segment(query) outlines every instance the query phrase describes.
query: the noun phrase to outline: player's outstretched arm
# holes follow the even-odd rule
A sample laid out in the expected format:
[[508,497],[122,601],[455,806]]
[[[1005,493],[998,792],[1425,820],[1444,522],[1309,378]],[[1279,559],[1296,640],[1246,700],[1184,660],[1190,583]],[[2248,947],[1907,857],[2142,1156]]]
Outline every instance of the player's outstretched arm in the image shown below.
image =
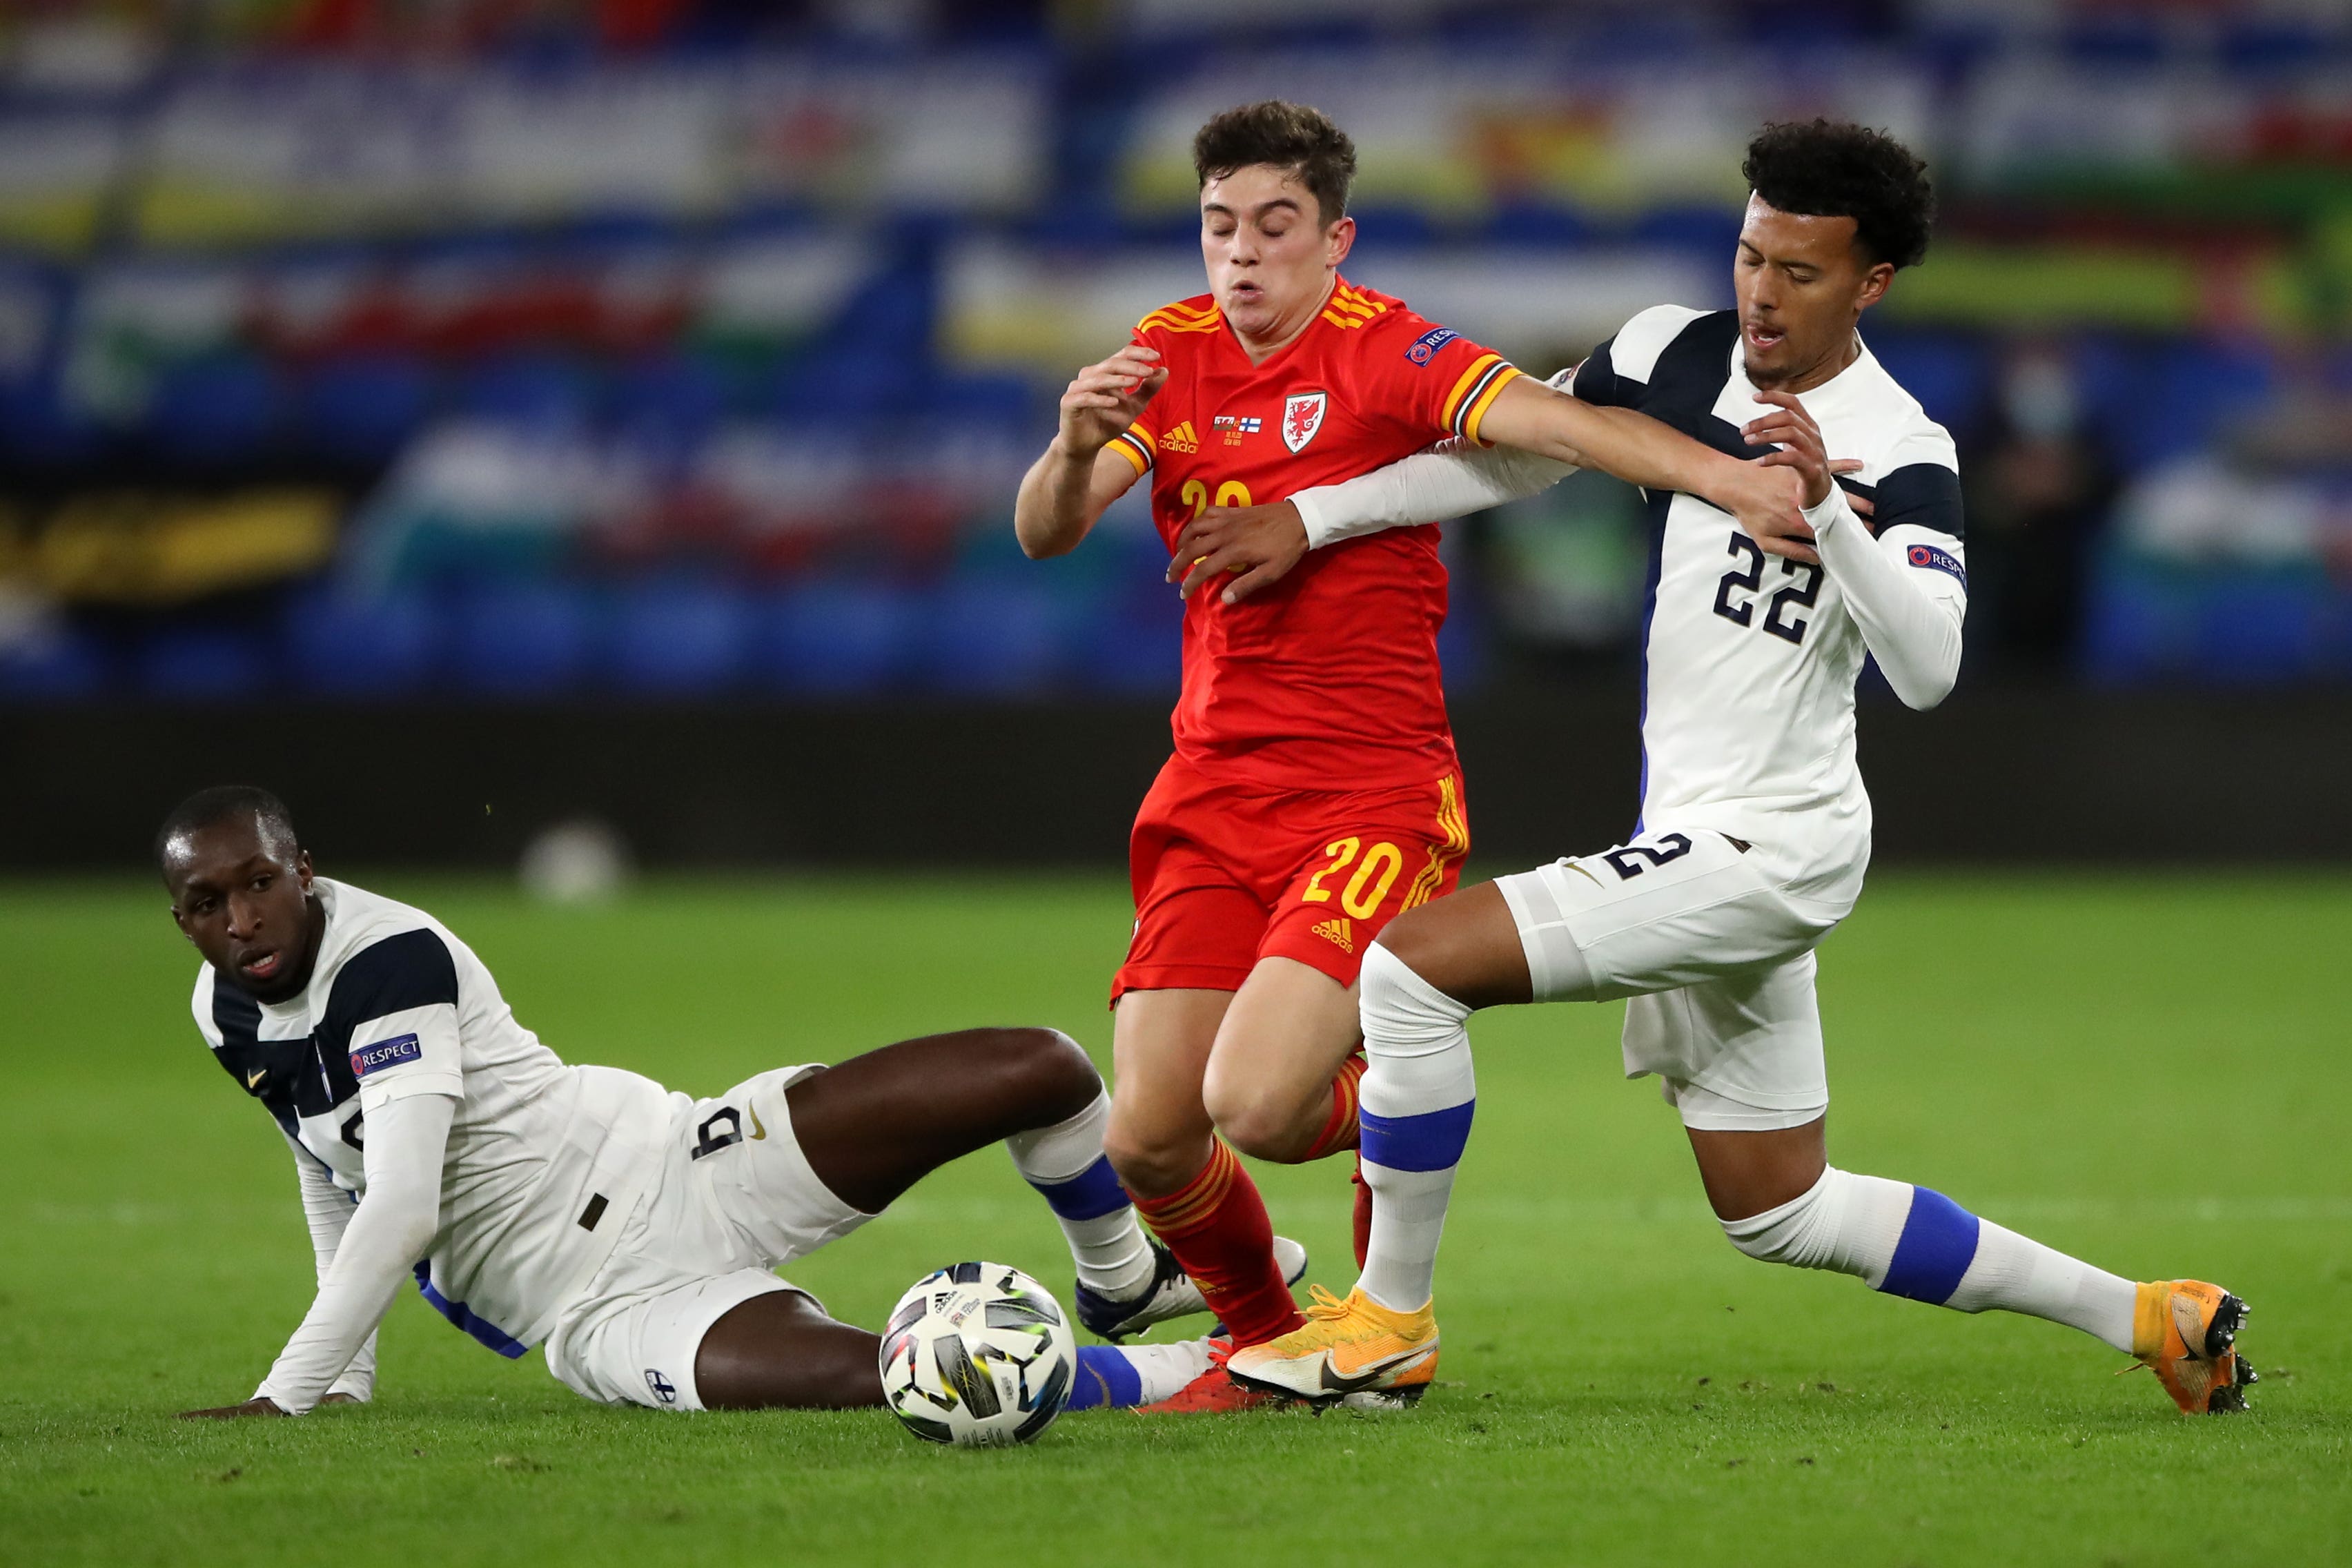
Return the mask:
[[1349,481],[1306,489],[1282,501],[1249,508],[1208,508],[1179,534],[1168,574],[1187,597],[1205,582],[1223,574],[1234,574],[1220,593],[1224,603],[1238,603],[1280,580],[1312,549],[1392,528],[1444,521],[1540,492],[1573,471],[1573,467],[1529,453],[1453,438]]
[[1136,421],[1168,377],[1155,350],[1131,343],[1106,360],[1081,371],[1062,395],[1056,437],[1024,477],[1016,500],[1014,530],[1024,553],[1033,560],[1056,556],[1075,549],[1104,511],[1140,477],[1135,463],[1109,449],[1109,443]]
[[415,1260],[425,1254],[438,1228],[442,1166],[456,1105],[454,1096],[423,1092],[391,1100],[369,1111],[366,1151],[367,1196],[347,1224],[312,1306],[252,1400],[243,1405],[186,1413],[193,1416],[303,1414],[322,1402],[377,1327]]
[[1748,461],[1717,452],[1645,415],[1625,408],[1597,405],[1521,376],[1502,388],[1480,423],[1478,435],[1489,441],[1580,467],[1597,468],[1647,489],[1676,491],[1697,496],[1731,513],[1768,552],[1809,562],[1813,559],[1800,511],[1799,483],[1770,460]]

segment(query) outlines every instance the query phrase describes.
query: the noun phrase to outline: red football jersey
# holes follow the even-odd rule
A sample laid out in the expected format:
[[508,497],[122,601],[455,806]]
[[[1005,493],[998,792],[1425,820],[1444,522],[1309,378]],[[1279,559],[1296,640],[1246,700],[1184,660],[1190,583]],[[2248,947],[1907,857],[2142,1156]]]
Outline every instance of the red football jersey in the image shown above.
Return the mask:
[[[1191,597],[1184,616],[1182,691],[1171,722],[1177,753],[1205,773],[1279,790],[1359,790],[1427,782],[1455,768],[1434,639],[1446,614],[1447,588],[1435,525],[1392,529],[1310,552],[1283,581],[1237,605],[1224,605],[1213,582]],[[1134,340],[1159,352],[1170,375],[1140,419],[1112,444],[1150,479],[1153,520],[1171,548],[1184,524],[1210,505],[1260,505],[1370,472],[1451,436],[1477,439],[1479,419],[1517,371],[1498,356],[1385,296],[1340,280],[1300,337],[1254,366],[1207,294],[1155,310],[1137,325]]]

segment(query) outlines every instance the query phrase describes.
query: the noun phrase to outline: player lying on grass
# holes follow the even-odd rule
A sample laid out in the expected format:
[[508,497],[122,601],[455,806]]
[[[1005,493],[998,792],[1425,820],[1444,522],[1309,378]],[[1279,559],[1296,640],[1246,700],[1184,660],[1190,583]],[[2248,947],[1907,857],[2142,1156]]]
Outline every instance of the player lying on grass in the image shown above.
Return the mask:
[[[839,1064],[776,1068],[700,1102],[626,1070],[565,1064],[519,1024],[474,952],[425,913],[314,873],[283,805],[258,789],[203,791],[172,813],[156,844],[176,923],[205,959],[193,996],[195,1022],[225,1070],[270,1113],[294,1153],[319,1268],[316,1300],[251,1400],[196,1416],[301,1415],[320,1403],[371,1397],[375,1329],[411,1272],[428,1302],[480,1342],[511,1358],[543,1340],[553,1375],[590,1399],[681,1410],[880,1405],[877,1334],[839,1321],[770,1270],[856,1229],[931,1170],[997,1141],[1060,1219],[1084,1285],[1114,1301],[1152,1295],[1161,1316],[1201,1308],[1197,1296],[1154,1279],[1153,1256],[1100,1149],[1109,1103],[1091,1063],[1069,1037],[1045,1028],[978,1029],[898,1043]],[[1175,1394],[1210,1364],[1206,1341],[1132,1349],[1085,1346],[1071,1406],[1146,1404]]]
[[[1357,973],[1364,951],[1389,921],[1454,887],[1470,835],[1435,653],[1447,595],[1434,528],[1407,528],[1335,544],[1247,603],[1201,594],[1186,604],[1173,752],[1138,812],[1129,853],[1137,924],[1114,985],[1116,1084],[1108,1148],[1127,1190],[1241,1345],[1269,1340],[1299,1321],[1257,1190],[1233,1152],[1295,1163],[1356,1148]],[[1633,409],[1594,407],[1523,377],[1494,353],[1339,275],[1355,233],[1345,209],[1355,154],[1347,136],[1316,110],[1266,101],[1214,116],[1194,140],[1208,292],[1149,313],[1128,347],[1080,373],[1062,398],[1059,433],[1024,479],[1015,508],[1019,542],[1039,558],[1073,551],[1111,502],[1149,475],[1154,521],[1169,543],[1209,505],[1247,504],[1367,473],[1445,437],[1518,447],[1643,483],[1706,495],[1760,528],[1796,525],[1794,477],[1727,457]],[[1080,1299],[1081,1317],[1102,1332],[1122,1329]],[[1203,1398],[1234,1396],[1222,1374],[1204,1380]]]
[[[2253,1374],[2232,1348],[2245,1304],[2215,1286],[2188,1279],[2137,1285],[1982,1220],[1933,1190],[1832,1168],[1825,1157],[1826,1087],[1813,950],[1855,904],[1868,857],[1871,808],[1855,763],[1853,686],[1868,656],[1909,706],[1934,707],[1957,674],[1966,593],[1960,497],[1951,441],[1863,346],[1858,321],[1927,245],[1932,201],[1924,166],[1891,139],[1846,124],[1769,127],[1751,146],[1745,170],[1753,192],[1734,264],[1735,311],[1659,307],[1638,314],[1572,374],[1575,395],[1597,405],[1645,410],[1722,451],[1792,464],[1805,482],[1804,521],[1760,527],[1686,492],[1654,487],[1647,496],[1654,552],[1644,647],[1643,802],[1628,841],[1442,899],[1391,923],[1364,963],[1360,1002],[1370,1064],[1361,1086],[1364,1174],[1375,1195],[1368,1262],[1345,1302],[1322,1295],[1301,1331],[1233,1355],[1231,1373],[1255,1385],[1315,1398],[1363,1388],[1409,1394],[1431,1379],[1440,1342],[1431,1302],[1435,1252],[1475,1102],[1467,1017],[1494,1005],[1628,998],[1622,1058],[1629,1077],[1655,1073],[1685,1123],[1708,1198],[1734,1246],[1759,1259],[1855,1274],[1884,1292],[1970,1311],[1999,1308],[2065,1322],[2150,1365],[2184,1411],[2239,1409]],[[1308,517],[1328,535],[1454,517],[1541,489],[1567,471],[1562,465],[1465,447],[1420,456],[1241,524],[1285,536]]]

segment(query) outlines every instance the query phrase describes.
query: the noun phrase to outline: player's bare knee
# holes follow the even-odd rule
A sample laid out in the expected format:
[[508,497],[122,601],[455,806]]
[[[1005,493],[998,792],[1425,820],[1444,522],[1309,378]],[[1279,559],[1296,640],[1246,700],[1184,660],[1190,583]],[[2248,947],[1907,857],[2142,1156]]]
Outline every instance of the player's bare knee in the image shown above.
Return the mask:
[[1148,1196],[1162,1196],[1176,1191],[1201,1171],[1206,1142],[1200,1129],[1156,1126],[1115,1102],[1104,1136],[1104,1152],[1115,1172],[1129,1191]]
[[1084,1110],[1101,1092],[1101,1079],[1088,1057],[1074,1039],[1057,1030],[1039,1027],[1005,1027],[979,1031],[1002,1093],[1025,1110],[1033,1110],[1040,1125],[1063,1121]]
[[1235,1075],[1220,1074],[1213,1064],[1203,1087],[1203,1103],[1220,1135],[1239,1152],[1255,1158],[1280,1163],[1295,1163],[1303,1158],[1320,1125],[1318,1121],[1273,1087]]
[[1436,984],[1428,973],[1430,967],[1442,962],[1444,945],[1443,919],[1435,906],[1425,904],[1402,913],[1389,922],[1377,940],[1377,944],[1416,973]]

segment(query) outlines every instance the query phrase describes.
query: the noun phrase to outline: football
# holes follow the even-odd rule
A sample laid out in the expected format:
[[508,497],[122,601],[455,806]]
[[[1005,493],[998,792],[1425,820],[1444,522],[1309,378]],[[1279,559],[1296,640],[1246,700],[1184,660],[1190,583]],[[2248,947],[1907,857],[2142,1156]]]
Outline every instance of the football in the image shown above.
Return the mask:
[[919,1438],[960,1446],[1007,1446],[1033,1441],[1051,1424],[1068,1400],[1076,1361],[1074,1339],[1062,1309],[1046,1289],[1016,1268],[985,1262],[965,1262],[934,1272],[910,1287],[894,1309],[883,1335],[878,1363],[887,1403],[902,1424]]

